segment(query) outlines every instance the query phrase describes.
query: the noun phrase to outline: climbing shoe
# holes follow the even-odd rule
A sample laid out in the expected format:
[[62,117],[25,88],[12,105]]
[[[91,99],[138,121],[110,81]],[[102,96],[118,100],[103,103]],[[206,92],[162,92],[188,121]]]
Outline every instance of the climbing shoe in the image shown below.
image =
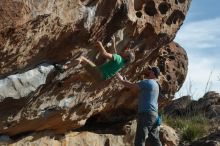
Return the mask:
[[54,64],[54,68],[60,73],[63,73],[65,70],[63,66],[64,65],[58,64]]

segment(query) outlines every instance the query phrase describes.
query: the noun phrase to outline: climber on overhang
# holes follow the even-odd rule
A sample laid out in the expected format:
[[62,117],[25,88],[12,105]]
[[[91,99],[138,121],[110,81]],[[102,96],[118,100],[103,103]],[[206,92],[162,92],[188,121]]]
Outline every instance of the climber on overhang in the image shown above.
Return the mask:
[[[111,78],[124,67],[128,64],[133,62],[135,60],[135,56],[134,52],[130,49],[131,45],[127,45],[130,47],[124,50],[119,54],[115,53],[111,53],[107,52],[103,45],[100,41],[97,41],[96,46],[100,53],[104,58],[109,59],[109,61],[105,63],[100,66],[96,66],[94,63],[83,56],[82,56],[75,60],[76,61],[78,61],[78,64],[81,64],[85,66],[85,68],[91,76],[93,76],[96,81],[101,81],[106,80]],[[63,69],[65,70],[72,66],[73,66],[71,62],[70,64],[67,64],[63,65]],[[116,50],[115,45],[115,38],[113,35],[112,40],[114,50]],[[130,44],[134,42],[132,41],[131,41]]]

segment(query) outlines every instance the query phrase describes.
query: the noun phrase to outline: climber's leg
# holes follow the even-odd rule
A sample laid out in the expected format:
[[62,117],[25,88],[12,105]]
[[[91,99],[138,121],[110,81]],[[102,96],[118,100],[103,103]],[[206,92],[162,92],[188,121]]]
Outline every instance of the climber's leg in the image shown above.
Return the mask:
[[93,62],[82,56],[81,56],[79,60],[80,60],[81,64],[84,65],[84,66],[86,70],[90,75],[91,76],[96,80],[94,81],[103,81],[102,75],[98,68]]

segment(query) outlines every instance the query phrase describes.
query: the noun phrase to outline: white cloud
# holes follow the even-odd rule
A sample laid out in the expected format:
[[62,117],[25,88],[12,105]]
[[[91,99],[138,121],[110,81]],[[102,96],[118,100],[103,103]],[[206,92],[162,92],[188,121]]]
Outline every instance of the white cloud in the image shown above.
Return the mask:
[[184,24],[183,26],[177,34],[175,41],[179,42],[186,50],[197,49],[209,48],[216,47],[220,45],[220,31],[219,27],[220,21],[220,17],[217,18],[208,20],[197,21],[188,23],[189,24]]
[[[187,78],[183,86],[180,91],[175,95],[182,96],[188,94],[193,94],[194,98],[197,99],[203,95],[205,91],[212,90],[216,91],[220,93],[220,82],[218,78],[220,74],[220,67],[218,61],[217,55],[214,54],[210,56],[207,55],[207,52],[212,49],[217,49],[220,45],[220,31],[219,27],[220,21],[220,16],[218,18],[207,20],[191,22],[183,26],[178,33],[175,40],[177,42],[186,50],[189,58],[189,62],[188,73]],[[219,53],[220,53],[220,49],[213,51]],[[207,82],[209,82],[209,86],[206,90]],[[210,75],[210,80],[208,79]]]
[[186,80],[183,86],[180,91],[176,94],[177,97],[181,97],[181,96],[189,94],[193,96],[194,99],[197,99],[203,96],[205,92],[210,91],[216,91],[220,93],[220,82],[218,79],[218,78],[220,74],[220,68],[216,68],[214,65],[214,60],[209,59],[205,58],[199,60],[201,61],[196,61],[195,59],[190,61],[191,63],[189,64],[188,73]]
[[205,58],[200,58],[199,61],[197,59],[193,58],[192,57],[189,63],[189,66],[188,70],[189,70],[188,72],[191,78],[195,79],[193,80],[198,80],[204,83],[205,82],[206,82],[208,77],[210,74],[210,72],[216,72],[216,69],[214,65],[214,60],[209,59]]

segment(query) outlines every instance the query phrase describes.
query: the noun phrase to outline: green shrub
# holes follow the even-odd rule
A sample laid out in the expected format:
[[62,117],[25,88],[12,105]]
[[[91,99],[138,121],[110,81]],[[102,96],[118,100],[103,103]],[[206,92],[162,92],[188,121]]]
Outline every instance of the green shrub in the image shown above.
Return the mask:
[[190,119],[192,123],[203,124],[208,124],[208,120],[205,116],[200,114],[201,115],[195,115],[191,117],[188,118]]
[[191,142],[203,136],[207,131],[204,129],[203,128],[201,125],[196,125],[196,122],[195,124],[191,123],[188,123],[188,125],[186,125],[186,127],[182,129],[181,134],[181,141],[186,141]]
[[173,128],[177,130],[177,131],[180,135],[181,138],[180,141],[186,141],[190,142],[199,138],[200,138],[207,133],[208,133],[208,129],[210,128],[208,119],[206,118],[202,115],[197,115],[190,117],[191,116],[181,117],[169,117],[165,115],[163,115],[163,122]]

